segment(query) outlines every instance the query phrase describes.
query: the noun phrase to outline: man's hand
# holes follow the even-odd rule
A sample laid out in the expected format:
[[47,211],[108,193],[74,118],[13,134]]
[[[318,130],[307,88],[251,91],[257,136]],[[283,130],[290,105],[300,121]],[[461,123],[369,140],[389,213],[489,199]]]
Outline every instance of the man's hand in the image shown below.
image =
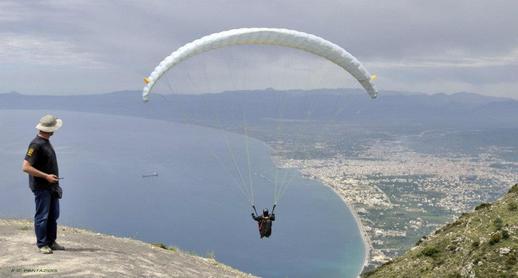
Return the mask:
[[47,174],[49,175],[46,175],[45,179],[50,183],[57,183],[59,179],[56,175],[52,174]]

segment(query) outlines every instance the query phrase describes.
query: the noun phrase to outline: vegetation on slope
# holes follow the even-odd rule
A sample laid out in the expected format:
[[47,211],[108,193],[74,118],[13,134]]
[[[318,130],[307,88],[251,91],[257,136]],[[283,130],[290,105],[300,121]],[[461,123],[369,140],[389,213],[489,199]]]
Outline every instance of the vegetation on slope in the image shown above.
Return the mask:
[[507,194],[493,204],[484,203],[476,207],[473,212],[463,214],[455,221],[439,229],[432,235],[425,237],[418,241],[416,245],[404,255],[389,262],[370,272],[363,274],[364,277],[480,277],[518,277],[518,183],[511,188]]

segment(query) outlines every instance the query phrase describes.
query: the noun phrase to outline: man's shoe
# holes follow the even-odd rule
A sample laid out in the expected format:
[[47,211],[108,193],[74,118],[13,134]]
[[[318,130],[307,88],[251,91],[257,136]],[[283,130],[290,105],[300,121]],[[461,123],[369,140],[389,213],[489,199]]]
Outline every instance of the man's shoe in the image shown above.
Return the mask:
[[43,254],[51,254],[53,253],[52,249],[48,246],[44,246],[40,248],[39,247],[39,252]]
[[51,244],[50,247],[53,250],[65,250],[65,247],[62,246],[55,242]]

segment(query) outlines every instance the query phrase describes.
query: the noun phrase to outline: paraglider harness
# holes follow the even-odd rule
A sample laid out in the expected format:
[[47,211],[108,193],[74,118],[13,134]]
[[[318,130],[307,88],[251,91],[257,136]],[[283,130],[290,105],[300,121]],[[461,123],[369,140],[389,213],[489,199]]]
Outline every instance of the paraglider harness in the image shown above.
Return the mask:
[[[258,222],[258,226],[261,238],[265,237],[269,237],[271,235],[271,231],[272,221],[271,216],[274,215],[275,207],[276,209],[276,204],[274,204],[271,212],[267,218],[263,215],[260,216],[262,220],[258,220],[255,218]],[[251,205],[255,213],[255,215],[259,216],[256,209],[255,205]]]

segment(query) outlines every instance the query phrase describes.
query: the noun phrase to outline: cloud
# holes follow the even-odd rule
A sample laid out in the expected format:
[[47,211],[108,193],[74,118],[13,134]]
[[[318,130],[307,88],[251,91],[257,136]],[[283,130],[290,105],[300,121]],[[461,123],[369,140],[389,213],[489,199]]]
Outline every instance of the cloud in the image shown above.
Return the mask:
[[30,36],[4,33],[0,35],[0,60],[5,64],[45,65],[54,67],[57,66],[69,66],[91,68],[99,68],[103,67],[103,63],[95,59],[95,55],[83,52],[78,50],[75,45],[65,41],[57,41],[42,37],[41,38]]
[[[251,1],[234,0],[148,1],[101,1],[29,0],[25,1],[5,0],[0,3],[0,60],[10,62],[10,69],[0,63],[0,79],[11,76],[10,71],[14,65],[21,74],[33,63],[50,69],[40,73],[51,81],[59,71],[55,67],[68,67],[69,80],[77,82],[74,86],[67,84],[66,89],[75,88],[74,93],[89,93],[96,90],[89,80],[83,80],[82,76],[116,76],[95,80],[98,91],[142,88],[142,77],[147,75],[160,60],[182,45],[204,35],[233,28],[259,26],[288,28],[313,33],[343,46],[379,76],[378,87],[388,89],[455,92],[461,90],[490,94],[489,90],[494,89],[505,95],[518,98],[514,78],[509,70],[516,70],[518,53],[518,18],[516,14],[518,2],[506,0],[439,0],[435,1],[413,0],[369,1],[329,0],[315,1],[285,0]],[[215,91],[236,86],[235,81],[219,72],[230,64],[235,75],[248,79],[242,86],[259,86],[272,72],[277,73],[268,81],[275,86],[266,87],[292,88],[298,86],[310,86],[307,73],[296,69],[311,66],[319,67],[325,74],[315,71],[314,75],[324,78],[321,84],[331,87],[356,85],[331,65],[308,55],[276,49],[245,47],[208,53],[181,68],[193,75],[203,71],[220,78],[209,86]],[[65,91],[65,85],[41,81],[38,91]],[[0,91],[25,90],[27,85],[23,83],[0,84]],[[243,77],[242,73],[257,77],[256,81],[248,77]]]
[[15,22],[20,21],[23,19],[23,14],[20,10],[21,5],[19,4],[21,3],[13,2],[0,2],[0,23],[7,24],[11,24]]
[[437,56],[428,57],[424,56],[418,57],[410,57],[404,58],[398,61],[370,61],[369,64],[374,67],[379,68],[449,68],[453,67],[458,68],[486,68],[498,66],[505,66],[518,65],[518,48],[506,53],[500,55],[490,56],[470,55],[461,50],[457,51],[451,51],[439,57]]

